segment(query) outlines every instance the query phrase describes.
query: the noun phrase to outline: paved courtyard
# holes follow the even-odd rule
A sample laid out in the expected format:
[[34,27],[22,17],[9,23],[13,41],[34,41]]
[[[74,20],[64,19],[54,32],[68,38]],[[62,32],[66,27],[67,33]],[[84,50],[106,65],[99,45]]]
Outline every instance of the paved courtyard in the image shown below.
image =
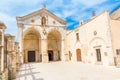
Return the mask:
[[112,66],[108,67],[100,65],[94,65],[86,64],[78,62],[51,62],[49,63],[30,63],[22,65],[20,71],[16,74],[17,78],[14,80],[120,80],[120,68],[110,67]]

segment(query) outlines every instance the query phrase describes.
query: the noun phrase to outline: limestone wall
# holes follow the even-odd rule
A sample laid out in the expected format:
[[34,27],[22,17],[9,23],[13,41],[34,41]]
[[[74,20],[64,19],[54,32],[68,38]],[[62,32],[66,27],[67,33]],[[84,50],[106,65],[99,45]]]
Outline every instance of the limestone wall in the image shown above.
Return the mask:
[[120,42],[120,30],[119,32],[120,28],[120,21],[118,20],[114,20],[110,19],[111,32],[112,40],[112,45],[114,54],[115,62],[116,66],[120,66],[120,53],[117,53],[117,50],[120,50],[120,44],[119,46]]
[[[69,49],[67,50],[71,50],[72,56],[72,60],[75,61],[76,59],[76,49],[81,49],[81,51],[82,61],[87,63],[98,64],[100,63],[97,63],[96,54],[96,49],[100,48],[101,50],[101,56],[102,60],[100,64],[109,65],[114,65],[114,61],[112,49],[111,40],[110,29],[109,22],[109,18],[108,14],[109,15],[107,11],[106,11],[101,14],[95,17],[88,22],[79,27],[68,34],[68,40],[66,41],[70,40],[67,44],[69,45],[67,45]],[[76,41],[76,33],[79,33],[80,40],[78,41]]]
[[120,42],[120,36],[119,38],[120,34],[120,30],[119,32],[120,28],[120,21],[118,20],[112,20],[111,18],[110,23],[111,28],[112,40],[113,44],[114,54],[116,57],[116,49],[120,49],[120,44],[119,46]]

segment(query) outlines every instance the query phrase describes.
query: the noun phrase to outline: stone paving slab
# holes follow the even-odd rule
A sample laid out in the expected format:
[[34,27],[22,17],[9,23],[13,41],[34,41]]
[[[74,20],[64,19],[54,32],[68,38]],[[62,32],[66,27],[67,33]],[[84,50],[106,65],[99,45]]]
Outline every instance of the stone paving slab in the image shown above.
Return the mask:
[[86,64],[78,62],[52,62],[48,63],[30,63],[22,65],[20,71],[18,72],[16,76],[17,78],[14,80],[120,80],[120,68],[117,68],[113,66],[111,67],[112,66],[108,66],[96,65]]

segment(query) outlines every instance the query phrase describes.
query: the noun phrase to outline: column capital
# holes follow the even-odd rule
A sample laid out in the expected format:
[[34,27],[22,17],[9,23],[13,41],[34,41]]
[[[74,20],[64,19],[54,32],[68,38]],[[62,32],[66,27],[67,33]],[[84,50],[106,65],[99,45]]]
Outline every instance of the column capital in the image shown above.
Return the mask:
[[0,28],[0,31],[3,32],[5,31],[5,28]]
[[17,23],[18,27],[23,27],[23,23]]

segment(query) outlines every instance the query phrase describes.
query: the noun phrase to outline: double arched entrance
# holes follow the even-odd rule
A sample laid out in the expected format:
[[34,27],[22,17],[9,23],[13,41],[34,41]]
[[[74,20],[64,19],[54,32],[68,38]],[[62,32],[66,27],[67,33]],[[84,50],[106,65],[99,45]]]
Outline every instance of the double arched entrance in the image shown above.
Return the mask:
[[[44,55],[46,55],[48,59],[45,60],[52,61],[57,61],[61,60],[61,36],[60,32],[56,30],[52,30],[46,35],[43,34],[43,35],[40,35],[40,32],[34,29],[29,29],[25,34],[24,32],[23,43],[23,48],[24,60],[25,64],[27,62],[42,62],[44,58]],[[46,38],[44,39],[40,37],[44,35]],[[45,42],[45,44],[42,43]],[[44,53],[45,52],[47,53]]]

